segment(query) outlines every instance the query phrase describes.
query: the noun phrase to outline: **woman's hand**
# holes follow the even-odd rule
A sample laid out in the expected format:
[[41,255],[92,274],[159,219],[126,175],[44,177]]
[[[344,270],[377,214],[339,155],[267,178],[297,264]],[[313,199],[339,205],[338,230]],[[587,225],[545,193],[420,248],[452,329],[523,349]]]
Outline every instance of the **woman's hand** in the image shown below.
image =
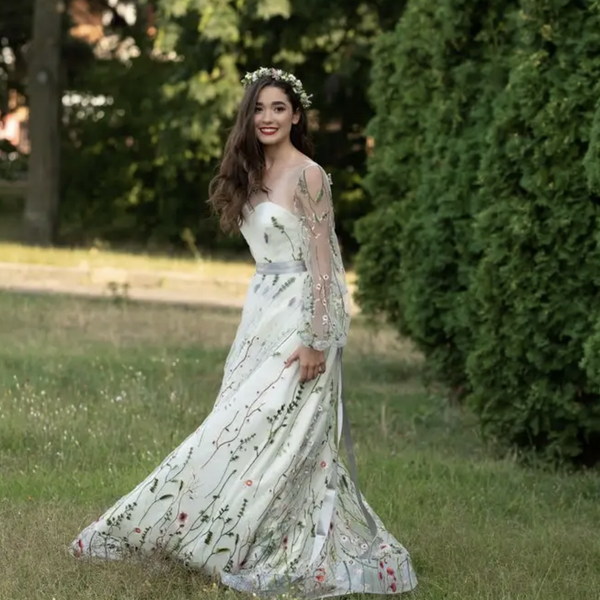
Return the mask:
[[285,368],[290,367],[294,362],[299,361],[300,367],[300,381],[305,382],[316,378],[321,374],[325,372],[326,365],[325,360],[325,355],[323,351],[318,351],[301,345],[285,362]]

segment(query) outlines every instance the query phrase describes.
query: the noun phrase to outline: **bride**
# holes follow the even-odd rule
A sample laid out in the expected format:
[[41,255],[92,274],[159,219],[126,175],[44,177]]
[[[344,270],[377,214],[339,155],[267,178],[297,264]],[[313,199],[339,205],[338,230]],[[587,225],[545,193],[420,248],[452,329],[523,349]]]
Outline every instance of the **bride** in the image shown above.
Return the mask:
[[[358,490],[349,430],[342,411],[341,358],[349,326],[348,294],[334,224],[330,183],[324,170],[310,159],[306,111],[311,101],[297,77],[279,70],[262,68],[242,79],[246,90],[217,175],[210,185],[210,200],[225,231],[242,231],[257,265],[250,284],[240,324],[225,365],[222,385],[210,416],[143,481],[85,529],[72,543],[72,553],[79,557],[121,558],[138,553],[167,555],[212,576],[231,588],[263,595],[291,592],[309,599],[353,593],[393,594],[412,590],[416,583],[407,551],[383,526]],[[339,458],[338,441],[343,437],[347,443],[349,472]]]

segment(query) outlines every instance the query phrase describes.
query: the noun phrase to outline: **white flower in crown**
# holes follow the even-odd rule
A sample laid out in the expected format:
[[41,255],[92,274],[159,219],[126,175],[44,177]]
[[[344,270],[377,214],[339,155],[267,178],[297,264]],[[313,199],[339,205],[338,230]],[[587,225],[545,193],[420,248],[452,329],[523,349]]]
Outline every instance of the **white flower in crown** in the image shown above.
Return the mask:
[[298,97],[303,107],[307,109],[312,105],[311,101],[312,95],[307,95],[304,89],[302,82],[292,74],[279,69],[262,67],[252,72],[248,72],[241,81],[245,88],[256,82],[259,78],[269,77],[275,80],[279,80],[284,81],[290,85],[295,93]]

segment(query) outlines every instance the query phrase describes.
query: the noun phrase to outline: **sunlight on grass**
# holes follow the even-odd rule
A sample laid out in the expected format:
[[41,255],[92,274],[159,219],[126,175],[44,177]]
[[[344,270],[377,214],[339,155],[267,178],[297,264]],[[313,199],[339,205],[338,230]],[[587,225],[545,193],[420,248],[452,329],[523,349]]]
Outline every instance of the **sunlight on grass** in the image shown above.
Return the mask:
[[201,257],[197,259],[190,255],[188,259],[180,257],[169,257],[158,254],[131,253],[94,248],[86,249],[45,248],[26,246],[13,243],[0,243],[0,262],[45,265],[63,267],[102,268],[178,271],[196,273],[204,275],[237,276],[247,276],[253,272],[252,260],[243,261],[239,259],[235,261],[217,260]]
[[[79,268],[85,270],[102,269],[179,272],[198,275],[204,278],[237,278],[248,279],[254,271],[254,263],[250,256],[227,260],[206,256],[195,257],[190,253],[189,258],[178,256],[171,257],[160,254],[149,254],[119,251],[94,247],[77,249],[32,247],[13,243],[0,242],[0,263],[6,263],[54,266],[66,268]],[[349,273],[348,278],[351,283],[355,280],[354,273]]]
[[[209,580],[176,564],[153,561],[118,563],[80,563],[67,556],[66,545],[86,524],[136,484],[204,419],[213,405],[221,380],[223,364],[238,322],[239,311],[0,293],[0,465],[0,548],[0,600],[113,600],[241,599],[247,597],[213,585]],[[360,318],[355,320],[345,360],[346,397],[355,440],[363,492],[386,524],[411,551],[421,586],[412,597],[426,600],[597,600],[600,587],[600,538],[596,531],[600,519],[597,474],[568,474],[526,470],[508,460],[493,460],[479,437],[477,427],[469,415],[423,387],[420,379],[421,359],[407,343],[385,328],[374,333]]]

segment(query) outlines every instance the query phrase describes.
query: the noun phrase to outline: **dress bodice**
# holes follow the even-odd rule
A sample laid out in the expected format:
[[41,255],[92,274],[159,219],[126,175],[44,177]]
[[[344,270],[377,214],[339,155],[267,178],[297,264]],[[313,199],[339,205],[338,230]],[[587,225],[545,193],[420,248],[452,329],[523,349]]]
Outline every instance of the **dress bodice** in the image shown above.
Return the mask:
[[241,230],[256,263],[299,261],[304,259],[302,249],[302,233],[300,219],[286,208],[271,201],[263,201],[253,208],[248,205],[244,208],[244,219]]
[[302,276],[294,278],[295,284],[302,287],[298,292],[302,309],[301,321],[298,327],[298,335],[305,346],[321,350],[334,346],[341,347],[346,343],[349,320],[348,293],[338,240],[335,232],[330,180],[324,170],[315,163],[310,163],[299,172],[295,171],[289,191],[278,185],[275,197],[283,198],[281,204],[269,199],[253,204],[248,202],[243,209],[241,231],[247,242],[253,257],[257,263],[285,263],[303,261],[305,268]]

